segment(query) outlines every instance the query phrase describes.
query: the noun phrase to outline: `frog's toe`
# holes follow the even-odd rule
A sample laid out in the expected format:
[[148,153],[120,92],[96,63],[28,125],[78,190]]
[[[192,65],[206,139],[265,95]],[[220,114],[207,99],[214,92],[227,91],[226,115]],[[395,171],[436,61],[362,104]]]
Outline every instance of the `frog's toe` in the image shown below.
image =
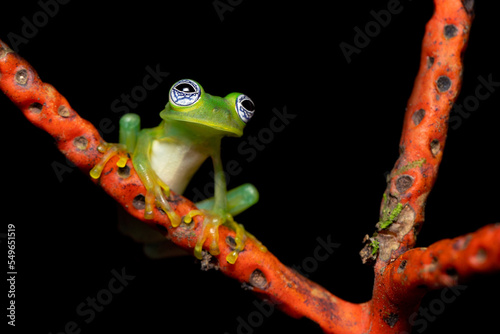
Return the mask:
[[203,224],[203,229],[201,234],[198,238],[196,245],[194,249],[194,254],[198,259],[202,259],[202,248],[208,237],[211,241],[209,248],[209,253],[212,255],[218,255],[220,251],[218,246],[219,242],[219,226],[224,224],[235,231],[235,236],[231,239],[230,246],[232,250],[226,257],[228,263],[233,264],[237,261],[238,255],[244,248],[245,242],[247,238],[247,234],[243,226],[235,222],[230,214],[219,215],[206,211],[192,210],[184,219],[185,222],[190,222],[193,216],[201,214],[205,216]]
[[248,239],[253,240],[255,244],[262,252],[266,252],[267,248],[258,240],[251,233],[247,232],[242,224],[235,222],[232,216],[228,214],[226,219],[225,225],[235,231],[235,235],[233,239],[229,242],[232,250],[226,257],[227,262],[233,265],[236,261],[240,252],[245,248],[245,244]]
[[108,161],[115,156],[119,155],[120,157],[116,165],[121,168],[125,166],[127,162],[128,158],[127,150],[125,146],[120,144],[111,144],[105,143],[98,146],[98,151],[104,154],[100,161],[92,168],[90,172],[90,176],[95,179],[99,179],[104,168]]
[[235,235],[233,239],[235,239],[231,243],[232,252],[229,253],[226,257],[226,261],[231,264],[234,264],[236,261],[240,252],[244,249],[245,242],[247,237],[247,233],[242,225],[235,222],[231,216],[229,216],[226,225],[235,231]]
[[[202,249],[205,242],[209,237],[212,240],[209,247],[209,253],[213,255],[218,255],[220,252],[218,245],[219,240],[219,236],[218,227],[224,223],[224,218],[218,215],[215,215],[208,212],[201,213],[205,216],[203,223],[202,232],[198,239],[194,249],[194,253],[195,257],[201,260],[202,258]],[[190,216],[198,215],[198,211],[197,209],[194,215],[188,214]],[[185,217],[185,222],[187,222]]]
[[153,192],[148,191],[145,197],[145,203],[144,214],[144,218],[149,220],[154,218],[154,214],[153,210],[155,206],[155,196]]
[[[153,189],[147,190],[147,193],[145,197],[145,202],[144,219],[154,219],[154,209],[157,205],[168,217],[173,227],[179,226],[181,222],[180,218],[171,207],[167,200],[168,192],[168,187],[161,183],[156,183]],[[167,192],[167,195],[164,193]]]
[[218,245],[219,241],[219,226],[223,224],[235,231],[234,237],[228,238],[227,242],[231,248],[231,252],[226,257],[226,261],[231,264],[235,263],[240,253],[245,247],[245,242],[249,239],[253,240],[256,245],[261,251],[265,252],[267,251],[266,247],[251,234],[245,230],[244,226],[234,221],[233,217],[229,214],[225,214],[219,215],[209,211],[203,210],[191,210],[183,219],[184,223],[188,224],[192,221],[192,217],[200,215],[204,216],[202,232],[198,238],[194,250],[194,254],[198,259],[202,260],[202,249],[205,242],[209,237],[212,240],[209,247],[209,253],[213,255],[218,255],[220,252]]

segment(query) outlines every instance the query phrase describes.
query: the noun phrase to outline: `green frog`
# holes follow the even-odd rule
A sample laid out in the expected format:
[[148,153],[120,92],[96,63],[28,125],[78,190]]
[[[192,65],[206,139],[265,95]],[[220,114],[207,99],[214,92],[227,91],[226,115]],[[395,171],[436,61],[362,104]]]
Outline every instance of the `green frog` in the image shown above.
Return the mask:
[[[258,192],[252,184],[245,184],[228,192],[220,153],[221,139],[226,136],[241,137],[246,124],[252,117],[255,111],[255,105],[249,97],[240,93],[231,93],[223,97],[213,96],[205,92],[200,84],[190,79],[184,79],[174,83],[169,92],[169,101],[160,114],[162,120],[159,126],[140,130],[140,117],[136,114],[130,113],[123,116],[120,120],[119,144],[104,144],[99,149],[104,155],[102,159],[90,172],[92,178],[99,178],[106,162],[116,155],[120,155],[117,165],[124,168],[127,161],[127,154],[131,157],[134,167],[146,189],[144,219],[153,219],[155,204],[168,215],[173,227],[179,226],[182,220],[170,207],[168,200],[170,189],[181,195],[192,177],[206,159],[210,157],[213,163],[214,173],[214,197],[196,204],[199,210],[194,210],[182,218],[184,223],[190,223],[193,217],[199,215],[204,215],[203,230],[194,249],[194,254],[197,258],[202,259],[202,247],[208,236],[213,239],[208,252],[214,255],[219,253],[218,244],[218,227],[223,224],[236,231],[234,251],[227,256],[227,261],[234,264],[240,251],[244,248],[244,243],[247,237],[255,238],[240,225],[234,221],[233,216],[247,209],[258,201]],[[262,250],[266,248],[259,243]]]

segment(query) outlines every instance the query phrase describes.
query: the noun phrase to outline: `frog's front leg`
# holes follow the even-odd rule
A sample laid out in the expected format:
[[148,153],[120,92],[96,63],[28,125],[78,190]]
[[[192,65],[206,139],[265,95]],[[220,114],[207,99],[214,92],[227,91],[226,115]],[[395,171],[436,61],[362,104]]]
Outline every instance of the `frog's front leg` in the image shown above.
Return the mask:
[[[260,245],[261,245],[252,235],[246,232],[243,226],[234,221],[231,213],[237,214],[257,202],[258,198],[258,191],[251,185],[244,185],[228,193],[226,191],[226,183],[219,152],[217,152],[212,157],[214,168],[215,193],[213,199],[209,199],[199,204],[202,210],[196,210],[192,211],[184,218],[184,222],[189,223],[193,216],[200,215],[204,216],[202,232],[198,238],[197,243],[194,250],[194,254],[198,259],[202,259],[202,247],[208,237],[212,240],[209,247],[209,252],[213,255],[219,254],[219,250],[218,246],[219,238],[218,227],[223,224],[235,231],[234,244],[232,245],[233,251],[225,258],[229,263],[234,264],[238,256],[239,252],[243,251],[245,240],[249,237],[253,238]],[[264,245],[260,249],[265,250]]]
[[[259,198],[258,190],[252,184],[246,183],[234,188],[227,192],[226,198],[227,212],[226,219],[224,224],[236,232],[234,240],[232,244],[233,251],[228,255],[227,260],[230,263],[234,264],[239,253],[244,247],[245,240],[249,238],[253,239],[256,245],[263,251],[267,250],[265,246],[251,234],[242,227],[244,226],[234,221],[233,217],[246,210],[258,202]],[[214,206],[215,199],[213,197],[196,203],[197,207],[202,210],[200,213],[206,212],[210,215],[210,211]]]
[[161,129],[157,128],[140,130],[140,118],[137,114],[129,113],[120,118],[120,144],[103,143],[98,149],[105,154],[98,163],[91,170],[90,174],[95,180],[99,178],[106,163],[116,155],[120,156],[116,166],[121,167],[125,166],[130,154],[132,154],[132,161],[135,169],[146,189],[144,218],[152,220],[154,207],[157,201],[160,208],[168,215],[171,222],[174,227],[180,225],[180,220],[170,207],[166,198],[169,193],[169,187],[162,182],[150,165],[149,158],[151,148],[151,144],[154,138],[161,134]]
[[143,184],[146,189],[144,218],[148,219],[152,219],[154,215],[153,210],[156,204],[167,214],[173,227],[179,226],[181,221],[177,214],[172,210],[168,202],[167,197],[169,196],[170,190],[168,186],[160,179],[152,167],[150,162],[150,158],[152,143],[162,132],[161,127],[150,129],[144,129],[139,133],[132,160],[135,169]]
[[100,161],[94,166],[90,172],[91,177],[95,179],[99,178],[106,163],[112,158],[117,155],[121,156],[117,163],[117,167],[124,167],[129,157],[129,153],[133,153],[136,143],[137,135],[140,129],[140,117],[136,114],[130,113],[121,117],[120,122],[120,127],[119,132],[120,144],[106,143],[99,145],[98,150],[104,154]]
[[235,232],[234,238],[231,243],[232,252],[227,255],[226,259],[228,263],[234,264],[238,258],[238,254],[244,249],[245,242],[249,237],[256,243],[260,250],[264,252],[267,251],[266,247],[251,234],[245,230],[244,226],[234,221],[233,217],[230,213],[221,211],[201,209],[189,212],[184,218],[184,223],[190,223],[193,217],[200,215],[204,217],[202,229],[202,232],[198,238],[196,245],[194,249],[194,254],[198,259],[202,259],[202,248],[207,238],[211,237],[211,242],[209,248],[209,253],[213,255],[218,255],[220,252],[218,247],[219,239],[219,234],[218,230],[219,226],[224,224]]

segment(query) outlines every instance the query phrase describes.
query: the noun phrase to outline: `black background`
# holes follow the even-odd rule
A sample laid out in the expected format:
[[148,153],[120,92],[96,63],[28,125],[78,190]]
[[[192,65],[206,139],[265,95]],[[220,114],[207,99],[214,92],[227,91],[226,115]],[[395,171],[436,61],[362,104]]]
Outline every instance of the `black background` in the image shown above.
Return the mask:
[[[252,97],[258,109],[241,139],[227,138],[223,144],[223,160],[237,160],[242,171],[229,179],[229,188],[251,181],[260,190],[261,202],[237,218],[286,265],[300,265],[305,258],[312,256],[319,237],[339,243],[340,247],[309,276],[339,297],[358,303],[371,298],[372,269],[362,265],[358,254],[363,236],[373,232],[387,173],[397,159],[403,114],[417,71],[424,28],[433,11],[432,1],[400,1],[402,9],[348,64],[338,45],[343,41],[353,45],[354,29],[375,20],[369,11],[386,9],[389,1],[324,2],[254,1],[233,1],[232,11],[223,12],[222,21],[211,1],[132,2],[115,4],[72,1],[64,5],[24,43],[18,45],[19,53],[32,64],[44,81],[53,84],[82,116],[97,125],[106,118],[116,125],[123,113],[113,111],[112,102],[141,84],[148,66],[170,73],[133,111],[141,115],[144,127],[156,126],[171,84],[184,77],[199,81],[208,93],[223,96],[232,91],[240,91]],[[3,234],[8,223],[15,223],[17,235],[16,332],[59,333],[69,321],[75,321],[83,333],[125,332],[154,333],[183,332],[238,333],[238,317],[245,319],[256,310],[254,296],[218,272],[202,272],[191,257],[152,261],[143,256],[141,247],[116,231],[116,204],[77,170],[57,177],[52,164],[67,164],[49,136],[29,123],[5,96],[0,95],[0,108],[3,119]],[[426,246],[440,239],[459,236],[499,220],[498,136],[500,93],[495,91],[455,130],[450,130],[439,178],[427,204],[427,218],[417,245]],[[424,326],[414,327],[417,333],[459,332],[469,325],[482,332],[496,323],[500,293],[497,276],[474,279],[460,295]],[[478,5],[465,61],[464,83],[458,103],[475,92],[480,76],[500,82],[497,15],[489,3],[482,2]],[[78,305],[108,286],[113,270],[122,271],[135,277],[88,325],[76,311]],[[9,44],[9,36],[23,35],[24,16],[29,22],[43,8],[34,1],[13,3],[1,7],[0,38]],[[296,332],[321,333],[317,326],[308,320],[294,320],[276,310],[253,333]],[[265,138],[274,116],[273,109],[284,110],[295,117],[282,131]],[[237,151],[239,144],[259,135],[267,141],[254,157]],[[209,181],[210,165],[205,164],[189,186],[201,188]],[[441,297],[439,292],[430,295],[421,303],[425,308]],[[106,141],[117,142],[118,128],[103,134]],[[6,248],[2,241],[3,257],[7,263]],[[0,293],[5,304],[7,292]]]

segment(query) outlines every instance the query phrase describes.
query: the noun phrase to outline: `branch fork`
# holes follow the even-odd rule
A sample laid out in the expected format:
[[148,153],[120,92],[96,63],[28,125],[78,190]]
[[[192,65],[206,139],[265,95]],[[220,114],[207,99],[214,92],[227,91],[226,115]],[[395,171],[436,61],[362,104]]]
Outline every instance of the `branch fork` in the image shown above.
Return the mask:
[[[376,232],[366,238],[367,243],[361,253],[363,261],[374,264],[375,278],[372,300],[358,304],[342,300],[279,261],[270,251],[264,252],[252,237],[247,239],[244,250],[233,265],[225,259],[234,249],[234,231],[224,226],[219,227],[219,255],[205,256],[202,263],[206,269],[217,268],[224,274],[240,282],[264,299],[274,304],[292,317],[307,317],[319,324],[325,333],[398,333],[412,329],[409,320],[424,295],[430,290],[453,286],[467,280],[476,275],[500,271],[500,224],[488,225],[475,232],[458,238],[440,241],[426,248],[414,248],[417,236],[423,224],[425,201],[435,182],[445,145],[449,113],[460,89],[462,76],[462,55],[466,47],[473,15],[471,0],[435,0],[435,13],[426,26],[419,71],[407,106],[400,145],[400,155],[388,178],[388,184],[383,196]],[[103,154],[98,148],[105,143],[94,126],[80,117],[63,96],[52,86],[42,81],[31,65],[10,49],[4,42],[0,41],[0,88],[24,114],[28,120],[53,136],[60,151],[85,174],[89,175],[90,170],[101,160]],[[130,160],[117,166],[119,157],[115,156],[103,167],[101,178],[92,181],[101,187],[133,216],[154,227],[178,246],[192,253],[202,229],[203,216],[195,216],[190,224],[182,223],[174,228],[165,213],[155,207],[153,220],[144,220],[144,196],[146,192]],[[192,202],[172,191],[168,199],[171,207],[180,218],[197,209]],[[208,250],[212,241],[209,237],[202,248]]]

